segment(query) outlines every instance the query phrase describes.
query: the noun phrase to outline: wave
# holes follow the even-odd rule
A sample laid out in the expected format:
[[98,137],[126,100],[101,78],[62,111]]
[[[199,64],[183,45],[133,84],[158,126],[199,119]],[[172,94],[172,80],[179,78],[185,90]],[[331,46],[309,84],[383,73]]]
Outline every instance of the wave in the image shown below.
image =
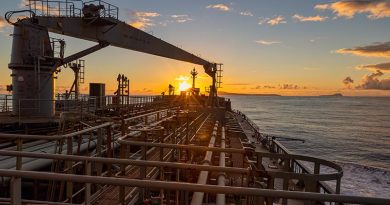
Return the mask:
[[[342,166],[344,173],[341,183],[341,194],[360,196],[375,197],[379,197],[388,198],[388,193],[390,193],[390,171],[387,169],[376,167],[364,165],[356,163],[344,162],[337,162]],[[333,186],[335,184],[332,182],[326,182]]]
[[382,172],[390,174],[390,168],[378,167],[373,166],[371,165],[367,165],[351,162],[339,161],[335,160],[333,161],[337,163],[344,167],[345,166],[350,166],[358,168],[361,168],[370,171]]

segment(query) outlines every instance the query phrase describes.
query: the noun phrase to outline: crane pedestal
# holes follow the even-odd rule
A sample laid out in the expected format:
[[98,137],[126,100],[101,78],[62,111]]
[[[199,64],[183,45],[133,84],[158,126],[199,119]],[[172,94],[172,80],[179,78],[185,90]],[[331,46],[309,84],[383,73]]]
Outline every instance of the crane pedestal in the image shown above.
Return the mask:
[[54,58],[54,53],[50,44],[50,40],[47,28],[41,27],[37,25],[31,24],[28,20],[24,20],[14,27],[11,61],[8,66],[12,71],[12,83],[13,87],[12,91],[13,97],[13,111],[15,115],[26,116],[45,116],[49,117],[54,115],[54,88],[55,82],[54,75],[51,71],[54,65],[53,56]]

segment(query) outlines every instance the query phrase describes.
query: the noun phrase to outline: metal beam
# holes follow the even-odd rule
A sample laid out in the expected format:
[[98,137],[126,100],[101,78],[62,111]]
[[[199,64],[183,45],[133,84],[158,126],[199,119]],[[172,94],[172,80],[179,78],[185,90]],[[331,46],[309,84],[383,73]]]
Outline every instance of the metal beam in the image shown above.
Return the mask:
[[44,16],[36,16],[35,18],[40,26],[44,26],[51,32],[91,41],[98,42],[106,42],[113,46],[136,51],[172,59],[191,63],[201,65],[205,68],[207,74],[211,75],[210,71],[214,66],[214,64],[202,58],[166,42],[161,39],[141,30],[129,25],[124,22],[118,21],[116,25],[105,25],[87,24],[82,17],[69,17],[65,18],[52,16],[48,17]]
[[79,59],[83,57],[99,50],[108,46],[109,46],[109,43],[99,42],[100,43],[96,45],[79,52],[71,55],[63,59],[62,59],[61,63],[58,67],[71,62],[75,60]]

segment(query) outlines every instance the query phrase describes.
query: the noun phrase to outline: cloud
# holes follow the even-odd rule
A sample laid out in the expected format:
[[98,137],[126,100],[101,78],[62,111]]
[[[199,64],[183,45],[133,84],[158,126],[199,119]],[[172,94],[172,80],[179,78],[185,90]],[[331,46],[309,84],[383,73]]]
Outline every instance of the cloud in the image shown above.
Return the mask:
[[247,10],[240,12],[240,15],[245,16],[255,16],[252,14],[253,13]]
[[227,83],[223,85],[232,86],[245,86],[250,84],[244,83]]
[[188,16],[189,15],[183,14],[181,15],[171,15],[171,17],[175,22],[179,23],[183,23],[194,20],[192,19]]
[[297,14],[296,14],[292,16],[292,18],[297,20],[301,22],[320,22],[324,21],[329,18],[326,16],[319,16],[321,15],[313,16],[304,16]]
[[5,27],[6,29],[7,25],[8,27],[9,25],[4,18],[0,16],[0,32],[2,32]]
[[257,40],[259,41],[254,41],[257,43],[263,45],[270,45],[275,44],[279,44],[282,42],[276,41],[271,41],[261,40]]
[[383,57],[390,58],[390,41],[387,42],[379,43],[370,44],[372,45],[353,47],[355,48],[345,48],[337,50],[336,52],[342,54],[350,54],[359,56],[374,57]]
[[288,90],[298,90],[309,89],[305,86],[301,86],[293,84],[291,84],[285,83],[287,84],[282,84],[277,86],[269,85],[257,85],[249,89],[255,90],[266,89],[271,89]]
[[137,89],[133,91],[133,93],[142,94],[151,94],[155,93],[155,91],[147,88],[142,88],[144,89]]
[[177,81],[188,81],[189,79],[189,77],[187,76],[180,76],[175,79]]
[[257,86],[250,89],[256,90],[263,89],[276,89],[276,87],[275,86],[267,85],[262,86],[259,85]]
[[318,36],[320,37],[315,37],[309,40],[309,42],[314,43],[321,40],[326,39],[326,37],[324,37]]
[[155,92],[151,89],[146,88],[142,89],[141,93],[142,92],[143,93],[151,93]]
[[179,14],[181,15],[176,14],[175,15],[171,15],[167,17],[169,18],[164,20],[164,21],[158,23],[163,26],[167,26],[169,24],[173,23],[177,23],[181,24],[186,23],[190,21],[193,21],[193,19],[188,16],[190,15],[184,14]]
[[[18,7],[20,8],[24,8],[29,7],[30,3],[29,0],[20,0]],[[39,2],[34,2],[34,0],[32,0],[31,3],[33,6],[34,4],[34,10],[36,5],[38,7],[35,9],[39,10],[42,10],[42,8],[46,8],[47,7],[43,7],[43,3]]]
[[333,3],[323,4],[319,4],[315,6],[315,9],[322,10],[331,10],[339,17],[343,17],[351,19],[357,14],[362,13],[366,13],[369,19],[378,19],[383,18],[390,17],[390,2],[386,0],[344,0],[342,1],[338,1]]
[[290,90],[295,89],[293,90],[302,89],[306,89],[308,88],[304,86],[302,87],[298,85],[290,84],[282,84],[284,85],[279,85],[279,89]]
[[382,71],[390,71],[390,62],[386,63],[374,64],[363,65],[360,65],[355,68],[360,70],[362,69],[365,69],[373,71],[379,70]]
[[156,25],[153,22],[153,18],[160,16],[160,14],[155,12],[150,12],[136,11],[132,11],[127,13],[129,14],[131,20],[130,20],[129,24],[134,27],[143,30],[149,27]]
[[212,9],[214,9],[222,11],[230,11],[231,9],[228,5],[224,4],[217,4],[213,5],[209,5],[205,8]]
[[276,18],[270,19],[267,23],[271,25],[277,25],[279,24],[286,23],[286,21],[284,21],[284,17],[282,16],[277,16]]
[[270,18],[268,18],[260,17],[259,20],[258,24],[261,25],[262,25],[268,22]]
[[362,80],[362,84],[359,85],[355,88],[360,89],[367,89],[386,90],[390,90],[390,78],[380,79],[379,78],[384,75],[380,70],[377,70],[377,71],[371,74],[367,75],[364,76]]
[[282,16],[280,15],[278,16],[277,16],[273,18],[265,18],[261,17],[259,22],[258,24],[260,25],[265,24],[265,23],[270,25],[273,26],[280,24],[288,23],[284,20],[286,19]]
[[317,6],[316,4],[314,8],[318,10],[325,10],[329,8],[331,6],[328,4],[317,4]]
[[354,82],[354,80],[350,77],[349,76],[347,77],[342,81],[344,85],[348,88],[352,88],[351,87]]

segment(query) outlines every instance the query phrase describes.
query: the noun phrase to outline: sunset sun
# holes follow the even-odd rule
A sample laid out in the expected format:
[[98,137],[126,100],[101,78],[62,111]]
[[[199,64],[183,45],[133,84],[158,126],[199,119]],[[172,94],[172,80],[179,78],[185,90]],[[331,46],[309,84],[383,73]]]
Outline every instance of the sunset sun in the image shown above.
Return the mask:
[[191,86],[187,81],[183,81],[179,83],[179,91],[187,91]]

